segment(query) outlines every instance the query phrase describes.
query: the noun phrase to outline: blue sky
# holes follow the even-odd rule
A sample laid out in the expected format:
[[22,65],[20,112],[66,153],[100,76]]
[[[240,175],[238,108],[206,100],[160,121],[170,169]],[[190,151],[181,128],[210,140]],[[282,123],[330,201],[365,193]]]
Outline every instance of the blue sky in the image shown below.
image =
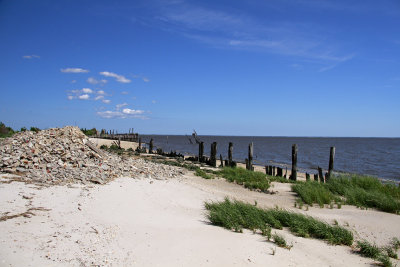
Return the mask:
[[400,137],[400,1],[350,0],[189,1],[171,0],[119,1],[34,1],[2,0],[0,4],[0,66],[1,76],[0,121],[15,128],[35,126],[42,128],[76,125],[81,127],[114,129],[125,133],[130,127],[143,134],[190,134],[194,128],[199,134],[222,135],[299,136],[355,136]]

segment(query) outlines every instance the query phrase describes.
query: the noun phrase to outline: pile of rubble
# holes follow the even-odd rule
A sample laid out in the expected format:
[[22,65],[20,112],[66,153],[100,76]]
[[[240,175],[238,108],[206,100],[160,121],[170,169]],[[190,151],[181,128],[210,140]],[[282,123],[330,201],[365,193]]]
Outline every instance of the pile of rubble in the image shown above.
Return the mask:
[[129,177],[149,177],[161,179],[178,176],[182,174],[182,170],[175,167],[149,162],[142,159],[124,158],[101,150],[91,143],[87,137],[76,127],[69,126],[62,128],[55,128],[39,131],[38,133],[27,131],[18,133],[11,137],[0,141],[0,172],[15,173],[21,175],[23,180],[51,184],[61,184],[79,182],[85,183],[90,182],[100,183],[102,184],[116,177],[126,176]]

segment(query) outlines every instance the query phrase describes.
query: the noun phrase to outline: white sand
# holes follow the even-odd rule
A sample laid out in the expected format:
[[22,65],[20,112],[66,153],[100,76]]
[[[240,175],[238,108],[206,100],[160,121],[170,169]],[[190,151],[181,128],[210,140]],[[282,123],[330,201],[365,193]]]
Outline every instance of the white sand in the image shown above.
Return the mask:
[[[287,184],[276,184],[274,190],[279,192],[273,195],[248,191],[240,186],[228,183],[221,179],[207,180],[191,175],[187,175],[183,177],[169,180],[159,180],[120,178],[106,185],[38,187],[17,182],[6,184],[0,184],[0,211],[2,216],[6,211],[10,215],[23,212],[32,207],[45,207],[50,211],[32,211],[36,215],[29,218],[19,217],[0,222],[0,266],[88,266],[92,265],[111,266],[346,266],[369,265],[374,261],[355,254],[347,246],[332,246],[319,240],[296,237],[286,231],[275,231],[284,235],[289,243],[294,243],[291,250],[279,248],[260,235],[249,232],[236,233],[211,225],[207,222],[204,201],[221,200],[226,196],[232,197],[253,203],[255,199],[261,207],[272,207],[276,205],[293,209],[294,197]],[[393,236],[400,237],[400,216],[369,210],[362,210],[344,205],[342,209],[312,208],[308,211],[295,210],[332,222],[335,218],[341,225],[348,223],[352,229],[369,239],[383,245]],[[272,249],[276,249],[275,255],[271,255]]]

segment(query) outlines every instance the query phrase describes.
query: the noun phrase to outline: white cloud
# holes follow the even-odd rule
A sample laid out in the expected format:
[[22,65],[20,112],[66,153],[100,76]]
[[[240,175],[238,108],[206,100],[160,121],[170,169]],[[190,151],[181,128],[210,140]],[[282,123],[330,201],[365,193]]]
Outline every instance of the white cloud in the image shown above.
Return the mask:
[[122,112],[123,114],[132,115],[139,115],[144,113],[144,111],[142,110],[135,110],[127,108],[123,109]]
[[71,83],[76,83],[77,81],[76,80],[72,80]]
[[85,69],[79,68],[66,68],[64,69],[60,69],[61,72],[66,73],[87,73],[90,71]]
[[83,93],[88,94],[92,94],[93,92],[94,91],[89,88],[83,88],[82,91]]
[[[149,119],[144,115],[146,112],[142,110],[136,110],[128,108],[124,108],[122,111],[118,110],[118,109],[113,111],[107,110],[109,111],[101,111],[97,112],[97,115],[104,118],[121,118],[123,119],[128,118],[132,118]],[[124,105],[126,103],[117,105],[118,106]]]
[[152,100],[152,104],[156,104],[157,103],[156,100]]
[[26,55],[22,57],[25,59],[31,59],[40,58],[40,56],[36,55]]
[[77,98],[71,95],[69,95],[67,96],[68,100],[74,100],[72,99]]
[[128,95],[130,93],[126,91],[124,91],[120,93],[123,95]]
[[101,95],[105,95],[105,91],[101,90],[100,90],[96,92],[98,93],[97,94]]
[[111,77],[115,78],[117,82],[124,83],[129,83],[132,81],[130,80],[125,77],[121,75],[116,74],[116,73],[105,71],[98,73],[106,77]]
[[100,100],[104,98],[104,96],[100,95],[98,96],[96,96],[94,100],[96,100],[94,101]]
[[79,99],[83,100],[87,100],[91,97],[87,94],[82,95],[78,96]]
[[104,99],[101,101],[106,104],[109,104],[111,101],[112,100]]
[[123,103],[121,104],[117,104],[116,106],[116,110],[119,110],[123,107],[129,105],[127,103]]
[[150,79],[146,78],[148,77],[144,77],[142,78],[144,82],[150,82]]
[[107,80],[104,79],[98,80],[93,77],[89,77],[87,80],[87,82],[94,85],[97,84],[103,84],[107,83]]

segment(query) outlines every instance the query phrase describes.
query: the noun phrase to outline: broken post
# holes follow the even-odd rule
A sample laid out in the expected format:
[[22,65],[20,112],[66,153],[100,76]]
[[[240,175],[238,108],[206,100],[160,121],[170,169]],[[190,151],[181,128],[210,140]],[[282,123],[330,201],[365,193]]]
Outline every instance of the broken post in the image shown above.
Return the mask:
[[232,161],[233,147],[233,143],[231,142],[229,142],[228,155],[228,163],[231,168],[232,166]]
[[199,145],[199,151],[198,160],[199,162],[203,162],[204,158],[204,142],[200,142]]
[[297,179],[297,153],[298,151],[297,144],[293,144],[292,147],[292,170],[290,178],[291,180],[296,181]]
[[149,145],[149,154],[152,154],[153,150],[153,139],[151,138]]
[[318,165],[319,182],[320,180],[321,183],[325,183],[325,179],[323,174],[322,167],[321,169]]
[[329,166],[328,170],[327,181],[331,176],[332,178],[332,174],[334,166],[335,149],[335,147],[331,147],[330,149],[330,153]]
[[213,142],[211,145],[210,161],[210,165],[214,167],[216,167],[216,162],[217,146],[217,142]]
[[253,164],[252,166],[253,156],[253,143],[252,141],[249,145],[248,150],[248,160],[247,169],[251,171],[253,170]]

